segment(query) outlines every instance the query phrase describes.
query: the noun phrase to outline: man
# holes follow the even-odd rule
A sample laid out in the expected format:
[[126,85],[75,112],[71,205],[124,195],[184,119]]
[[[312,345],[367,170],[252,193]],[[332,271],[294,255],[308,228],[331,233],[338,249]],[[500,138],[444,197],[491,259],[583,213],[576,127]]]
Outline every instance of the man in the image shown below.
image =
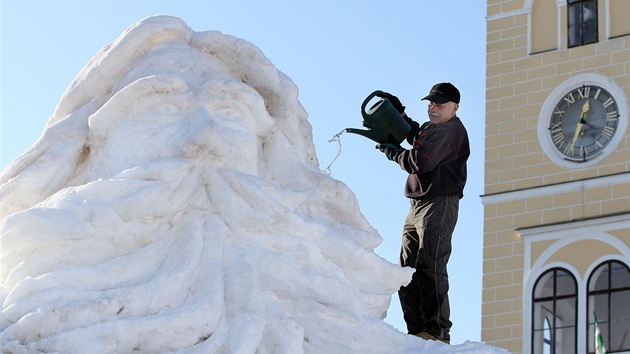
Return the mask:
[[466,163],[470,153],[467,131],[457,115],[460,99],[459,90],[450,83],[437,83],[423,100],[428,100],[428,122],[420,125],[405,115],[405,108],[395,96],[385,93],[382,97],[390,100],[412,128],[406,139],[413,149],[405,149],[396,144],[380,144],[376,147],[409,174],[403,194],[410,199],[411,207],[403,227],[402,242],[399,264],[415,268],[411,282],[399,290],[399,296],[408,332],[419,337],[450,343],[450,309],[448,295],[449,288],[447,266],[451,251],[451,238],[457,221],[459,204],[467,178]]

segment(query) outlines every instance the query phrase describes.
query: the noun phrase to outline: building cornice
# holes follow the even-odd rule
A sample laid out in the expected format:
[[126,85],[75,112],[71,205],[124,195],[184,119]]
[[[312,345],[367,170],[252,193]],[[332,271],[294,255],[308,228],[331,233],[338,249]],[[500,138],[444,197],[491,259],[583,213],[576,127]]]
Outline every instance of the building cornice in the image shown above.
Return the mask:
[[522,237],[527,238],[539,235],[544,235],[548,239],[552,234],[558,237],[565,236],[567,232],[578,230],[583,233],[588,233],[593,234],[596,228],[600,232],[603,227],[605,231],[627,228],[630,227],[630,211],[611,215],[606,215],[550,224],[521,228],[515,229]]
[[604,176],[553,184],[542,186],[485,195],[480,196],[483,205],[491,205],[546,196],[578,191],[621,184],[630,182],[630,171],[617,174]]
[[488,22],[496,20],[502,19],[519,15],[528,14],[532,12],[531,8],[527,9],[524,9],[516,10],[508,12],[496,14],[494,15],[486,16],[486,21]]

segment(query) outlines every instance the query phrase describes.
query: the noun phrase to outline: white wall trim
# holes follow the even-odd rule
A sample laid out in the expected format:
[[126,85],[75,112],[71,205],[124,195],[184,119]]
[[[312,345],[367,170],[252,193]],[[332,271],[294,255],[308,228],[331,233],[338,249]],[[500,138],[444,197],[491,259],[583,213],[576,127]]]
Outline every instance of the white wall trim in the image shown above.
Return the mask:
[[[610,0],[605,0],[605,10],[604,8],[605,14],[605,36],[604,40],[608,40],[610,38],[611,34],[611,27],[610,6]],[[601,17],[602,16],[598,14],[598,22]]]
[[556,0],[557,12],[556,11],[557,31],[557,49],[566,49],[568,41],[564,40],[565,36],[563,36],[563,28],[567,24],[562,22],[562,10],[566,11],[567,1],[565,0]]
[[584,190],[621,184],[630,182],[630,172],[595,178],[537,187],[488,195],[481,195],[481,201],[484,206],[497,204],[545,196]]
[[502,19],[519,15],[531,13],[531,7],[528,9],[523,8],[525,9],[511,11],[509,12],[501,13],[489,16],[486,16],[486,21],[488,22],[496,20]]
[[[629,213],[577,221],[519,229],[515,230],[525,239],[529,239],[533,242],[543,239],[557,238],[564,237],[573,241],[573,237],[582,234],[587,235],[591,235],[597,232],[604,232],[622,229],[630,227],[630,211]],[[621,243],[617,246],[620,246],[624,243]],[[572,236],[565,236],[568,234]]]

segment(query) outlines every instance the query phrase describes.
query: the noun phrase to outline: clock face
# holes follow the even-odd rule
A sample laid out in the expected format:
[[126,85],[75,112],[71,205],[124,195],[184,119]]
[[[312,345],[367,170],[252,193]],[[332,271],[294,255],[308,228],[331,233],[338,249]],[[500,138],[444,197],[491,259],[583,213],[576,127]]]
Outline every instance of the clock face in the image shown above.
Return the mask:
[[566,160],[578,163],[587,161],[598,155],[608,144],[617,130],[619,122],[619,113],[617,103],[610,93],[601,87],[594,85],[584,85],[570,91],[559,100],[554,109],[550,119],[549,132],[554,146]]

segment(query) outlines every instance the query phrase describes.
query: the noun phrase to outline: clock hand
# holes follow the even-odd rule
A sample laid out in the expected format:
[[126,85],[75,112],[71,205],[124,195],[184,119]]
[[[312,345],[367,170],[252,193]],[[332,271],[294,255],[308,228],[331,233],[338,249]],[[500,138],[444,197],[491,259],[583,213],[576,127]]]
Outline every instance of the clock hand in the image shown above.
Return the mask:
[[577,137],[577,132],[579,129],[580,135],[583,135],[582,128],[585,123],[586,125],[587,114],[590,108],[590,107],[589,103],[588,98],[585,103],[582,107],[582,113],[580,119],[580,123],[579,121],[578,126],[576,131],[576,135]]
[[586,125],[586,121],[588,110],[589,112],[590,107],[588,98],[582,107],[582,112],[580,117],[580,121],[577,124],[575,132],[571,143],[570,144],[570,150],[573,150],[574,146],[579,135],[583,135],[582,128],[585,123]]
[[586,113],[589,111],[590,107],[588,99],[587,99],[585,103],[582,107],[582,113],[581,118],[586,118]]
[[567,150],[572,152],[577,139],[580,134],[583,123],[578,123],[574,136]]

